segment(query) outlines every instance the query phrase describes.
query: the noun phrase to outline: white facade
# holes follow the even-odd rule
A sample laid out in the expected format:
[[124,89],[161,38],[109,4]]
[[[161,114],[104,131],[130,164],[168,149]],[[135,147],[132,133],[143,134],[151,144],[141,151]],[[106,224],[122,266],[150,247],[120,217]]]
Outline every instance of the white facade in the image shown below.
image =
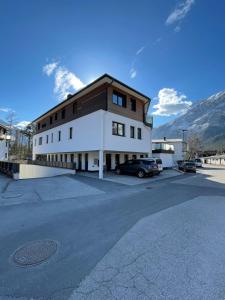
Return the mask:
[[8,140],[9,140],[10,137],[7,134],[7,129],[5,125],[1,125],[0,123],[0,161],[3,161],[8,160],[9,144]]
[[174,157],[172,156],[175,154],[167,153],[153,153],[152,156],[156,158],[160,158],[162,161],[163,168],[171,168],[175,166],[176,165],[174,161]]
[[[138,158],[141,156],[151,156],[151,128],[147,126],[142,122],[117,114],[103,110],[99,110],[89,114],[38,134],[33,137],[33,160],[37,159],[37,155],[46,155],[49,161],[53,160],[70,162],[72,156],[78,167],[80,157],[81,161],[81,169],[85,169],[86,160],[88,160],[88,171],[97,171],[102,172],[99,167],[102,161],[103,165],[106,165],[106,157],[110,152],[111,158],[111,169],[115,168],[116,155],[119,155],[120,163],[121,163],[127,158],[132,158],[134,154]],[[117,122],[125,125],[125,136],[117,136],[112,134],[112,122]],[[130,126],[135,127],[135,138],[130,138]],[[141,130],[141,139],[137,139],[137,131],[139,127]],[[72,128],[72,138],[70,138],[70,128]],[[59,142],[59,132],[61,132],[61,139]],[[84,154],[88,154],[86,158]]]
[[174,165],[176,165],[177,161],[182,160],[184,160],[187,152],[187,143],[182,140],[183,139],[154,139],[156,140],[152,140],[153,148],[160,144],[164,145],[164,144],[173,146],[173,150],[174,152],[173,157]]

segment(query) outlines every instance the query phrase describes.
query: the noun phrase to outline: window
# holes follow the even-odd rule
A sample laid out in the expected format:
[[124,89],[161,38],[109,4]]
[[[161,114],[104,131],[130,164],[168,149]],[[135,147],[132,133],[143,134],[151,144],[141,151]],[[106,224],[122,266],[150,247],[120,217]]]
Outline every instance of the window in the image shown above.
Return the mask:
[[61,163],[63,160],[63,156],[64,155],[60,154],[60,159]]
[[132,111],[136,111],[136,100],[134,99],[132,99],[130,100],[131,104],[131,109]]
[[56,153],[55,158],[56,163],[58,160],[58,155]]
[[5,141],[6,149],[8,147],[8,143],[9,142]]
[[58,131],[58,141],[61,141],[61,131]]
[[125,154],[124,156],[124,160],[125,162],[128,161],[128,154]]
[[135,138],[135,127],[134,126],[130,126],[130,138]]
[[50,126],[53,122],[53,119],[51,115],[50,118]]
[[39,137],[39,145],[42,145],[42,137]]
[[115,135],[121,136],[125,136],[125,125],[121,123],[116,122],[112,122],[112,134]]
[[70,154],[70,160],[72,164],[74,161],[74,154]]
[[126,96],[115,91],[113,91],[113,94],[112,99],[113,103],[122,107],[126,107]]
[[138,139],[142,139],[142,133],[141,128],[138,128],[137,131],[137,135]]
[[64,161],[67,162],[67,154],[65,154],[64,157]]
[[46,144],[48,144],[48,135],[46,135]]
[[144,155],[142,154],[141,153],[140,158],[144,158]]
[[61,112],[61,118],[64,119],[65,119],[65,110],[64,108]]
[[77,102],[73,103],[73,114],[76,114],[77,112]]
[[69,139],[72,139],[73,132],[73,128],[71,126],[69,129]]
[[40,123],[38,123],[38,130],[40,130]]
[[7,153],[5,153],[5,159],[7,159]]
[[55,113],[55,120],[56,122],[58,118],[58,114],[56,113]]
[[51,143],[53,143],[53,133],[51,133]]
[[132,155],[132,159],[137,159],[137,156],[136,155]]
[[42,126],[42,128],[45,128],[46,127],[46,123],[43,123]]

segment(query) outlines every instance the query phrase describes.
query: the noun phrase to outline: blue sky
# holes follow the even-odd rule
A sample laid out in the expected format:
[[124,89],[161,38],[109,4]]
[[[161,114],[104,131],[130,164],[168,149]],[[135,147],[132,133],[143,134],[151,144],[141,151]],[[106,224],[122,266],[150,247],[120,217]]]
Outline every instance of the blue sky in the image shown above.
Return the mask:
[[56,104],[68,93],[74,92],[78,89],[104,73],[108,73],[152,98],[151,110],[155,115],[154,119],[155,127],[174,118],[198,100],[203,99],[217,92],[225,89],[225,21],[224,17],[225,5],[224,0],[169,0],[113,1],[107,2],[103,1],[55,0],[23,1],[0,0],[0,68],[1,72],[0,85],[0,118],[5,119],[9,109],[16,111],[16,122],[30,121]]

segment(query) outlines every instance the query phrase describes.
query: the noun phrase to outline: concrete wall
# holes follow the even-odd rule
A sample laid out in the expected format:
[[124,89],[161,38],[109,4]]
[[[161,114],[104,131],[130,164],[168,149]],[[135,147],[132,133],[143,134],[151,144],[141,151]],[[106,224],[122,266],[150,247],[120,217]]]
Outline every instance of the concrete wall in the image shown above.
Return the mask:
[[36,178],[49,177],[66,174],[75,174],[75,171],[73,170],[61,168],[57,168],[41,166],[36,165],[20,164],[20,169],[19,174],[15,174],[14,179],[23,179]]

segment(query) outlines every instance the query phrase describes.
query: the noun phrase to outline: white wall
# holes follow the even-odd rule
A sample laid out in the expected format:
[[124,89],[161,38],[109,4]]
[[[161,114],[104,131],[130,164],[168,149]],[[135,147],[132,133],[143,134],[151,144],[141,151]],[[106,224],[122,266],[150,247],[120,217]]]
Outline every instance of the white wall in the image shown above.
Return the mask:
[[152,157],[157,157],[161,159],[162,160],[163,168],[170,168],[175,166],[176,165],[174,159],[174,154],[168,153],[153,153]]
[[[143,124],[143,122],[133,120],[107,111],[100,110],[62,125],[38,134],[33,137],[33,160],[36,154],[79,152],[84,152],[100,150],[131,152],[144,153],[151,153],[151,129]],[[113,121],[125,124],[126,137],[116,136],[112,135],[112,123]],[[134,126],[136,137],[135,139],[130,138],[130,126]],[[142,128],[142,140],[137,139],[137,128]],[[69,128],[73,126],[73,138],[69,140]],[[58,131],[61,130],[61,141],[58,141]],[[39,137],[42,137],[42,145],[38,145]],[[53,144],[51,141],[51,135],[53,132],[54,138]],[[49,135],[48,144],[46,144],[46,135]]]
[[[151,153],[151,128],[145,126],[143,122],[138,121],[116,114],[109,112],[105,112],[104,119],[104,149],[111,151],[137,152],[138,153]],[[112,123],[113,121],[125,124],[125,137],[118,136],[112,135]],[[130,138],[130,126],[135,126],[135,138]],[[142,140],[137,139],[137,128],[141,128],[142,132]]]
[[8,160],[8,141],[6,144],[6,140],[0,140],[0,159],[1,161]]
[[66,174],[75,174],[75,171],[70,169],[58,168],[48,167],[35,165],[21,164],[20,163],[20,167],[19,174],[15,174],[15,175],[14,179],[21,179],[36,178],[49,177]]
[[[100,143],[100,135],[99,135],[101,123],[101,111],[97,111],[88,115],[75,120],[69,122],[38,134],[33,137],[33,159],[36,154],[58,153],[63,152],[74,152],[92,150],[98,150]],[[69,139],[69,127],[73,127],[73,138]],[[42,137],[43,139],[42,145],[38,145],[39,137]],[[58,131],[61,130],[61,141],[58,141]],[[48,144],[46,144],[46,135],[49,135],[49,140]],[[52,144],[51,140],[51,136],[52,132],[54,137]],[[36,147],[35,144],[35,138],[36,140]]]

